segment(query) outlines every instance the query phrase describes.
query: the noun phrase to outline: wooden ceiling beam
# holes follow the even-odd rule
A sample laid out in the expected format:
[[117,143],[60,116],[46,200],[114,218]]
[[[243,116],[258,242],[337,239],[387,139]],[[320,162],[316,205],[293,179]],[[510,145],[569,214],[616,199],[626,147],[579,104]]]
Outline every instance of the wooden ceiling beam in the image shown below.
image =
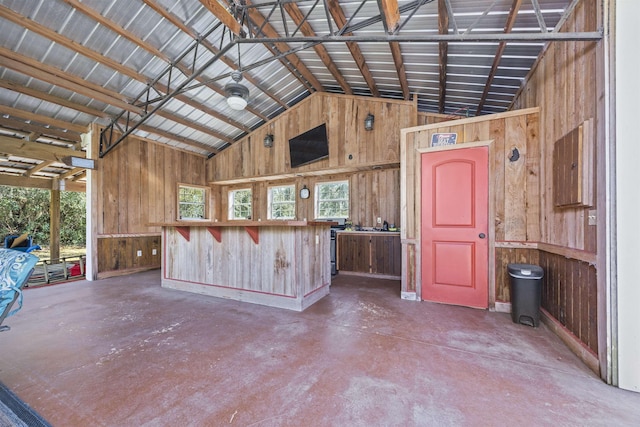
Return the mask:
[[135,35],[114,22],[106,18],[97,11],[89,7],[85,4],[77,0],[62,0],[75,9],[81,12],[112,31],[165,61],[170,63],[172,61],[169,57],[154,46]]
[[59,175],[58,179],[62,180],[67,179],[83,171],[87,171],[86,170],[85,168],[74,168],[64,173]]
[[[37,140],[40,136],[46,136],[64,141],[69,144],[81,142],[81,138],[80,133],[71,131],[72,132],[65,132],[55,127],[46,128],[45,126],[38,124],[25,122],[32,119],[24,119],[20,120],[11,117],[18,117],[17,115],[0,112],[0,127],[7,129],[20,131],[21,132],[29,132],[29,134],[24,138],[31,141]],[[27,115],[27,112],[20,110],[15,110],[22,115]],[[0,106],[0,110],[6,107]],[[8,114],[10,117],[3,117]]]
[[30,177],[34,174],[56,162],[50,160],[48,161],[43,161],[38,164],[25,172],[22,174],[26,177]]
[[[363,77],[369,88],[369,89],[374,97],[380,97],[380,93],[373,77],[369,69],[363,54],[358,44],[354,42],[347,42],[346,44]],[[338,27],[342,28],[347,25],[347,20],[343,10],[339,4],[338,0],[327,0],[328,8],[331,15]],[[348,32],[343,35],[350,36],[354,34],[350,32]]]
[[244,37],[245,33],[240,24],[231,13],[216,0],[200,0],[201,3],[214,15],[231,31],[237,36]]
[[147,84],[148,80],[141,74],[135,70],[124,66],[118,62],[86,47],[20,14],[4,6],[0,6],[0,17],[4,18],[73,51],[78,53],[94,61],[102,64],[137,81]]
[[34,178],[26,177],[19,175],[0,174],[0,185],[7,186],[20,187],[27,188],[52,189],[53,180],[49,178]]
[[[171,59],[161,51],[142,39],[118,25],[112,21],[106,18],[98,12],[82,3],[77,0],[63,0],[73,7],[88,16],[117,34],[127,39],[138,46],[159,58],[160,58],[169,64],[173,63]],[[218,119],[247,132],[249,128],[236,121],[192,100],[188,97],[184,95],[174,97],[177,99],[207,113]],[[186,66],[177,65],[185,75],[190,75],[190,70]]]
[[392,55],[398,76],[399,82],[401,87],[404,100],[410,100],[410,95],[408,81],[406,76],[406,72],[399,42],[390,42],[389,44]]
[[[324,64],[345,93],[345,94],[352,95],[353,91],[331,57],[329,53],[323,44],[316,44],[313,47],[319,57]],[[309,37],[316,36],[315,32],[298,6],[294,3],[285,3],[284,8],[303,34]]]
[[142,109],[133,105],[128,103],[121,95],[116,92],[111,91],[89,82],[79,77],[38,61],[13,52],[0,46],[0,65],[28,76],[80,94],[118,108],[138,114],[142,114]]
[[[55,32],[43,26],[38,23],[20,15],[3,6],[0,6],[0,17],[4,17],[34,32],[95,61],[111,68],[116,71],[144,84],[148,84],[147,78],[136,70],[127,67],[117,62]],[[162,92],[165,88],[159,83],[156,88]],[[223,88],[215,89],[224,94]],[[218,85],[213,85],[207,84],[208,87],[212,88]],[[172,115],[174,121],[177,121],[177,116]],[[219,133],[209,130],[209,133],[213,132],[219,135]],[[261,114],[257,113],[259,117],[264,118]],[[124,110],[130,111],[128,108]]]
[[76,175],[71,178],[71,181],[76,182],[87,177],[87,171],[85,170],[83,171]]
[[16,138],[0,135],[0,152],[6,153],[12,155],[31,159],[47,161],[62,162],[61,158],[70,156],[81,157],[86,157],[85,151],[74,150],[50,144],[27,141],[23,139]]
[[158,110],[155,114],[159,116],[183,125],[223,141],[230,144],[234,142],[232,138],[220,133],[198,123],[173,114],[165,110]]
[[[179,18],[163,7],[159,5],[153,0],[143,0],[143,2],[157,13],[170,22],[175,26],[190,36],[196,41],[200,36],[192,29],[184,24]],[[280,105],[285,109],[290,108],[285,102],[265,87],[249,73],[243,71],[243,77],[258,89]],[[237,66],[234,61],[226,55],[222,55],[219,59],[231,68],[235,70]],[[211,52],[216,55],[221,51],[207,40],[202,40],[202,45],[206,47]],[[269,119],[266,117],[265,121]]]
[[[286,64],[287,60],[292,65],[298,74],[312,86],[314,90],[321,92],[324,91],[322,85],[306,66],[294,52],[280,59],[281,63]],[[279,34],[260,12],[257,8],[248,8],[248,16],[257,29],[262,28],[262,32],[266,38],[280,38]],[[287,52],[291,50],[291,48],[286,42],[275,42],[273,44],[279,53]],[[293,74],[300,79],[300,77],[295,73]],[[264,45],[269,48],[268,44]]]
[[[476,115],[480,115],[486,102],[491,86],[496,74],[503,54],[506,47],[506,42],[500,42],[497,49],[481,98],[476,111]],[[522,3],[522,0],[514,0],[511,7],[504,29],[504,33],[510,33],[516,21],[517,15]]]
[[379,9],[382,14],[384,18],[383,22],[386,30],[389,34],[393,33],[397,28],[399,23],[400,17],[399,7],[397,0],[378,0]]
[[[438,109],[440,114],[444,114],[445,109],[446,95],[447,66],[448,56],[448,42],[439,42],[439,86]],[[445,0],[438,0],[438,22],[439,34],[448,34],[449,20],[449,13],[446,2]]]
[[0,87],[38,99],[77,111],[97,117],[110,118],[111,116],[106,112],[83,105],[50,94],[20,85],[15,83],[0,79]]
[[[212,147],[199,141],[194,140],[189,138],[182,137],[166,131],[160,129],[145,125],[140,125],[137,129],[141,131],[160,136],[185,145],[206,151],[210,153],[216,153],[219,151]],[[137,135],[135,136],[155,143],[161,143],[161,142],[141,137]],[[124,124],[124,121],[120,122],[120,123]]]
[[71,123],[38,114],[15,108],[2,105],[0,105],[0,115],[7,115],[37,122],[45,125],[49,125],[75,132],[79,134],[86,133],[88,130],[88,125],[84,126]]

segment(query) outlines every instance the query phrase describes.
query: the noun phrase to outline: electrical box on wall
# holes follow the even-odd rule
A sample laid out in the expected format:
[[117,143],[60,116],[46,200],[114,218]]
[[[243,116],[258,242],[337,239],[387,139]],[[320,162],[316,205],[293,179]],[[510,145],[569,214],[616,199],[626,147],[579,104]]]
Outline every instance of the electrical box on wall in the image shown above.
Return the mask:
[[553,195],[554,205],[561,208],[578,207],[593,207],[595,174],[594,161],[594,123],[593,119],[589,119],[555,142],[553,154]]

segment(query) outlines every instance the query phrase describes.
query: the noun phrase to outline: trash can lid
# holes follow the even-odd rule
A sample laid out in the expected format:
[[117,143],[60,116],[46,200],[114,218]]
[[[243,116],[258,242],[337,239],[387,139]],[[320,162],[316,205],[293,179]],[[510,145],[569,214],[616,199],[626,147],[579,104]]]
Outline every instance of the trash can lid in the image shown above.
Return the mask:
[[543,277],[544,273],[543,269],[540,266],[528,264],[508,264],[507,268],[510,276],[517,278],[541,279]]

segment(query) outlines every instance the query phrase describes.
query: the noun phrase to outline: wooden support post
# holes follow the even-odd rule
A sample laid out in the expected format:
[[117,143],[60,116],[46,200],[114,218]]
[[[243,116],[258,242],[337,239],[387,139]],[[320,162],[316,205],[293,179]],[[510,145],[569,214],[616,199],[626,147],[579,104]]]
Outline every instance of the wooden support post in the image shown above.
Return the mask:
[[56,181],[50,193],[50,236],[49,240],[50,248],[50,258],[55,259],[60,258],[60,191]]

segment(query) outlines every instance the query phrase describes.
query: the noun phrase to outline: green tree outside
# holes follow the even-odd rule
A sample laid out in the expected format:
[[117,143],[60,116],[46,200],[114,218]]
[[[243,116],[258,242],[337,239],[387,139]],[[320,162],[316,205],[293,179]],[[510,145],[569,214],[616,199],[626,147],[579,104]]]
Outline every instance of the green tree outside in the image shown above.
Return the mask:
[[[19,235],[27,232],[33,238],[33,243],[45,247],[49,247],[50,217],[49,209],[50,203],[50,191],[41,189],[23,188],[4,186],[0,186],[0,231],[1,245],[4,246],[4,240],[7,235]],[[85,193],[73,192],[61,192],[60,199],[61,209],[60,242],[62,246],[86,246],[86,200]]]

